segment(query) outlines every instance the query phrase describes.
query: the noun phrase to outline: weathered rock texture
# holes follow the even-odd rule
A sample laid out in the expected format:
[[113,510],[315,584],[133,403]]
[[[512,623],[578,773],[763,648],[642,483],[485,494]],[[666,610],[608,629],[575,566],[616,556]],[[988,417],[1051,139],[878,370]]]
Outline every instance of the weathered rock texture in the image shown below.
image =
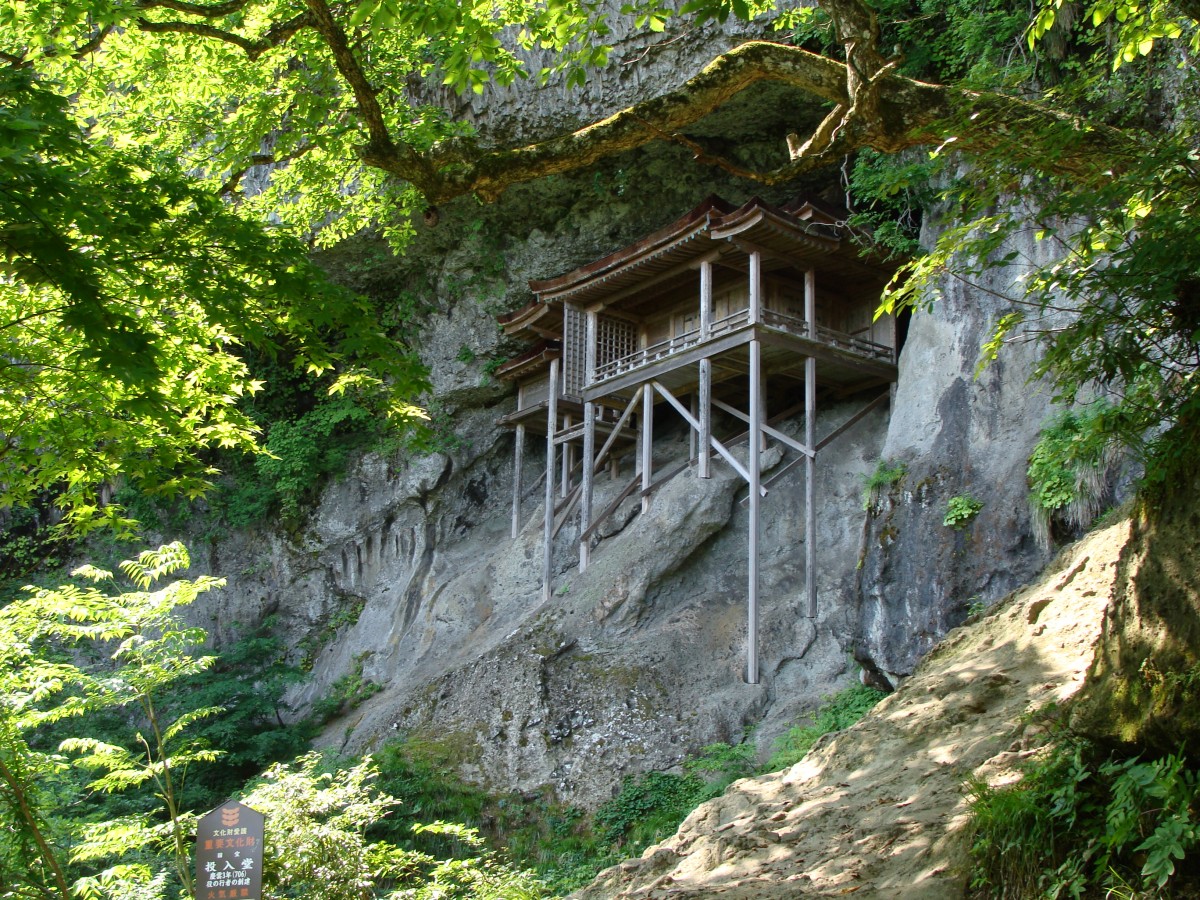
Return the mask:
[[[1040,353],[1035,341],[1013,341],[995,361],[980,369],[981,348],[991,338],[997,318],[1005,311],[995,295],[1007,295],[1024,271],[1016,264],[991,270],[976,285],[947,278],[931,313],[914,315],[902,357],[900,379],[882,457],[888,464],[905,466],[903,478],[882,490],[868,512],[859,585],[861,635],[857,653],[863,663],[882,672],[892,681],[911,673],[916,663],[950,628],[963,622],[972,604],[989,604],[1031,578],[1049,558],[1032,541],[1026,474],[1029,453],[1051,411],[1051,392],[1028,380]],[[954,496],[969,496],[985,504],[977,516],[958,530],[941,525],[949,502]],[[1046,252],[1030,235],[1016,250],[1020,259],[1037,262]]]
[[790,770],[735,783],[722,796],[695,809],[672,838],[601,874],[591,885],[574,895],[579,900],[709,897],[749,900],[851,894],[863,898],[934,900],[965,896],[967,805],[962,785],[971,776],[996,784],[1015,778],[1017,765],[1045,741],[1035,713],[1050,703],[1068,704],[1083,684],[1118,577],[1119,562],[1130,532],[1128,521],[1095,533],[1067,551],[1046,575],[1002,604],[984,620],[952,632],[901,687],[852,728],[826,738]]

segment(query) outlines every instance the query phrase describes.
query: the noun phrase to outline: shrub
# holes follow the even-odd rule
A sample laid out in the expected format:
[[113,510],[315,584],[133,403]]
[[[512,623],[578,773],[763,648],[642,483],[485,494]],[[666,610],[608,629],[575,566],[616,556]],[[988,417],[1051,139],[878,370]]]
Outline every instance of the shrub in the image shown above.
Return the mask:
[[1042,896],[1161,896],[1177,874],[1176,866],[1200,841],[1200,826],[1194,817],[1199,782],[1180,754],[1146,762],[1136,758],[1098,760],[1089,744],[1076,740],[1051,745],[1043,756],[1029,766],[1017,784],[994,788],[977,781],[970,782],[969,791],[974,837],[971,849],[973,863],[972,886],[984,896],[996,898]]
[[1084,528],[1096,517],[1106,499],[1110,471],[1117,459],[1116,445],[1104,419],[1112,414],[1113,408],[1107,401],[1099,400],[1086,406],[1062,411],[1049,420],[1042,428],[1040,437],[1031,454],[1027,471],[1035,536],[1043,547],[1050,547],[1053,520],[1058,517],[1071,527]]

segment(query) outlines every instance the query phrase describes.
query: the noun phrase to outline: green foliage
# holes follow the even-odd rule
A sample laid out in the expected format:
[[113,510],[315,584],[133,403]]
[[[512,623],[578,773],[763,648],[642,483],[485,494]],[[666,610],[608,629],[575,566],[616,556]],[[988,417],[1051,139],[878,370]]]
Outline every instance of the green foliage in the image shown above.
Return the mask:
[[[1178,40],[1187,36],[1190,49],[1194,53],[1200,50],[1200,33],[1193,22],[1179,15],[1176,9],[1161,0],[1097,0],[1086,5],[1082,17],[1093,27],[1106,26],[1115,28],[1111,66],[1114,71],[1127,64],[1149,55],[1160,42]],[[1065,19],[1072,19],[1078,15],[1077,10],[1064,11],[1064,0],[1042,0],[1038,13],[1028,31],[1027,40],[1032,50],[1051,30]]]
[[1115,462],[1114,439],[1110,423],[1116,411],[1109,401],[1097,400],[1086,406],[1062,410],[1045,424],[1030,456],[1027,474],[1030,486],[1030,498],[1036,535],[1044,546],[1049,546],[1055,517],[1076,528],[1086,527],[1100,510],[1107,494],[1109,471]]
[[518,869],[484,847],[476,831],[461,825],[438,823],[414,826],[414,833],[452,836],[455,843],[470,849],[467,856],[440,861],[427,854],[370,837],[402,802],[376,786],[379,770],[369,758],[347,768],[330,769],[318,754],[307,754],[291,765],[273,765],[243,798],[243,802],[265,815],[267,828],[263,869],[265,900],[318,896],[335,900],[360,900],[381,894],[401,900],[451,900],[455,898],[493,898],[497,900],[534,900],[548,895],[534,874]]
[[754,774],[756,769],[756,755],[755,746],[752,740],[752,730],[748,729],[740,743],[734,744],[719,742],[704,747],[696,757],[685,760],[683,766],[686,773],[699,775],[705,779],[714,796],[723,792],[725,788],[735,780]]
[[943,526],[961,529],[979,513],[983,507],[983,503],[972,496],[963,494],[951,497],[947,504],[947,510],[943,520]]
[[[1029,21],[1029,6],[1007,0],[951,0],[879,0],[871,5],[879,20],[882,48],[898,47],[902,53],[900,71],[914,78],[945,83],[965,80],[976,86],[1012,83],[1030,75],[1034,62],[1022,39]],[[800,7],[783,10],[775,21],[775,28],[790,32],[793,42],[816,53],[838,57],[843,50],[835,41],[828,13],[819,8]]]
[[241,800],[265,816],[266,827],[262,865],[264,898],[320,896],[336,900],[361,900],[372,895],[373,881],[379,877],[397,878],[414,870],[423,861],[415,856],[366,838],[367,829],[388,814],[400,801],[371,789],[377,771],[368,759],[348,769],[327,771],[319,754],[307,754],[291,765],[272,765]]
[[883,154],[867,148],[856,156],[849,180],[849,192],[854,210],[848,221],[855,230],[856,239],[889,256],[908,257],[920,252],[919,233],[924,210],[936,195],[931,183],[939,163],[923,154]]
[[[1183,107],[1168,122],[1154,115],[1155,69],[1141,55],[1112,71],[1105,16],[1090,15],[1074,24],[1057,20],[1076,50],[1048,101],[1080,118],[1063,118],[1063,126],[1031,130],[1024,140],[970,153],[957,178],[948,179],[940,203],[945,224],[931,253],[912,262],[884,309],[928,303],[947,278],[979,286],[1007,304],[982,361],[993,359],[1006,342],[1034,340],[1045,349],[1030,378],[1043,381],[1065,406],[1102,392],[1113,397],[1113,407],[1095,422],[1114,443],[1128,449],[1144,465],[1149,492],[1162,489],[1189,470],[1200,425],[1200,397],[1195,378],[1200,339],[1196,284],[1200,284],[1200,229],[1193,209],[1200,181],[1196,160],[1195,72],[1183,69],[1173,89]],[[1111,122],[1124,124],[1131,151],[1066,174],[1057,165],[1091,127],[1107,128]],[[1025,269],[1006,292],[987,285],[985,273],[1001,263]],[[1181,19],[1179,38],[1154,38],[1158,43],[1174,40],[1176,50],[1195,36],[1196,26]],[[1158,3],[1135,6],[1152,16],[1169,12],[1167,5]],[[1032,241],[1037,249],[1031,254],[1021,249]]]
[[766,772],[776,771],[793,765],[804,757],[819,738],[826,734],[848,728],[859,720],[887,695],[883,691],[864,685],[853,685],[829,698],[817,711],[811,724],[803,726],[793,726],[778,742],[774,752],[761,771]]
[[183,678],[164,693],[163,704],[171,712],[192,708],[222,708],[221,713],[192,724],[190,733],[197,741],[222,750],[221,765],[208,767],[192,773],[185,796],[188,805],[199,810],[214,807],[270,764],[294,758],[306,749],[316,730],[311,722],[284,722],[283,692],[307,676],[286,661],[286,646],[270,632],[273,622],[269,619],[217,652],[211,665],[204,672]]
[[[133,750],[84,735],[63,741],[62,752],[79,754],[77,764],[97,774],[89,786],[94,791],[110,793],[146,787],[159,799],[166,821],[156,826],[142,815],[87,825],[72,847],[72,861],[89,862],[150,848],[152,853],[164,849],[182,886],[191,884],[190,864],[185,840],[189,820],[179,800],[189,766],[212,761],[220,755],[190,734],[192,726],[217,712],[213,708],[192,706],[177,714],[163,714],[162,694],[181,679],[201,674],[213,661],[194,652],[204,643],[204,631],[181,624],[175,610],[224,582],[204,577],[151,590],[156,581],[189,565],[184,547],[174,543],[120,564],[123,573],[139,590],[120,590],[110,573],[87,565],[75,572],[86,582],[49,589],[32,588],[0,610],[0,756],[7,790],[0,793],[8,820],[19,823],[16,844],[0,844],[0,851],[32,863],[30,884],[65,894],[64,852],[50,843],[52,810],[36,804],[52,800],[27,779],[62,772],[61,756],[33,749],[30,739],[37,729],[100,709],[121,710],[138,717],[139,729]],[[85,668],[61,651],[72,650],[75,655],[103,647],[108,665]]]
[[1200,841],[1200,828],[1194,820],[1199,781],[1180,754],[1146,762],[1137,758],[1098,760],[1092,747],[1079,741],[1052,744],[1041,758],[1028,767],[1019,782],[1002,788],[972,781],[970,799],[974,831],[972,884],[985,897],[1082,896],[1092,891],[1119,891],[1133,895],[1158,895],[1171,884],[1177,865]]
[[907,464],[902,461],[890,462],[886,460],[880,459],[871,473],[863,478],[864,487],[863,491],[862,504],[864,510],[869,511],[877,500],[880,491],[898,483],[902,480],[907,471]]
[[364,677],[363,673],[365,660],[363,655],[355,658],[352,670],[339,678],[334,682],[328,695],[318,700],[313,706],[313,716],[319,723],[324,723],[339,715],[351,711],[382,689],[381,685]]
[[[254,451],[257,427],[240,402],[262,386],[248,371],[239,348],[252,347],[270,357],[285,348],[299,367],[317,373],[338,370],[329,390],[390,391],[413,397],[424,384],[423,372],[377,326],[367,303],[331,285],[309,261],[305,245],[289,235],[249,222],[185,175],[170,153],[158,148],[127,149],[129,140],[100,141],[98,125],[86,134],[67,110],[67,104],[25,68],[6,66],[0,74],[0,227],[0,353],[8,362],[0,371],[0,430],[7,438],[0,460],[0,509],[28,503],[48,492],[66,513],[66,525],[84,531],[100,522],[129,529],[118,507],[101,504],[97,486],[122,479],[154,495],[195,497],[207,488],[214,473],[207,455],[215,449]],[[399,402],[388,407],[399,415],[414,415],[413,407]]]
[[626,778],[618,795],[598,808],[592,821],[600,841],[621,845],[624,855],[637,855],[647,846],[671,834],[696,806],[715,795],[704,779],[694,774],[679,775],[665,772],[649,772],[637,777]]

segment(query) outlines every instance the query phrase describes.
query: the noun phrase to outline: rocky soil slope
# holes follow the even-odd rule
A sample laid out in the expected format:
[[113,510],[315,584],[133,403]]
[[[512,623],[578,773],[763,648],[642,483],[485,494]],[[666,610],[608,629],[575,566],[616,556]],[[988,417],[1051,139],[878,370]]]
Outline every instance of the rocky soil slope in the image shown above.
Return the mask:
[[844,895],[932,900],[964,895],[967,809],[963,786],[971,776],[995,783],[1016,777],[1016,766],[1043,742],[1037,712],[1051,704],[1066,705],[1080,690],[1101,634],[1105,616],[1118,585],[1122,551],[1129,541],[1130,523],[1124,522],[1093,533],[1064,552],[1045,575],[1004,602],[981,621],[953,630],[922,663],[912,678],[854,727],[825,739],[791,770],[737,782],[724,795],[696,809],[671,839],[607,871],[574,896],[579,900],[682,897],[773,898]]

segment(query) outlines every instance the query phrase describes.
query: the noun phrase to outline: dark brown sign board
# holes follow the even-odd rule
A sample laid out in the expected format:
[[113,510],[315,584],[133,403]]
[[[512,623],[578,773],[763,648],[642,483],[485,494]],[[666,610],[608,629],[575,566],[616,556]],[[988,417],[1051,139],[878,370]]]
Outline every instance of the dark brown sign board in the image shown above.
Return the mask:
[[264,821],[262,814],[241,803],[229,802],[214,810],[199,820],[197,830],[196,857],[196,900],[261,900]]

